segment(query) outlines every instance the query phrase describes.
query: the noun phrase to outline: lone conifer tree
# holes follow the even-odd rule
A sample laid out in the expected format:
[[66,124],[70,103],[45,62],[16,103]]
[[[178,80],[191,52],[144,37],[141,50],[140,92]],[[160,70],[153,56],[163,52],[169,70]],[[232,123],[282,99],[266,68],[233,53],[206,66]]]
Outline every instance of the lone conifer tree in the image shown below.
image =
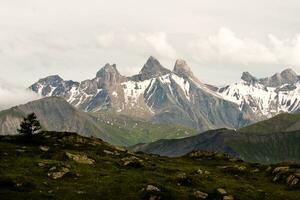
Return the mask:
[[20,125],[20,129],[16,130],[21,134],[29,137],[32,136],[34,134],[38,133],[41,129],[41,127],[40,122],[39,122],[35,113],[32,113],[25,117],[24,118]]

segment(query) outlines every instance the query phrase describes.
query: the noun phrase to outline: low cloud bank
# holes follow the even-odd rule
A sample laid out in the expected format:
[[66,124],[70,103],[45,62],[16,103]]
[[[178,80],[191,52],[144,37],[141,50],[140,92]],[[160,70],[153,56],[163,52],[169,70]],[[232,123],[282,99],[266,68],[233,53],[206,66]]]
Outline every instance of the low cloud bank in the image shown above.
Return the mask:
[[40,96],[29,90],[25,88],[19,87],[2,80],[0,80],[0,110],[8,109],[9,108],[18,105],[26,103],[31,101],[36,100],[40,98]]

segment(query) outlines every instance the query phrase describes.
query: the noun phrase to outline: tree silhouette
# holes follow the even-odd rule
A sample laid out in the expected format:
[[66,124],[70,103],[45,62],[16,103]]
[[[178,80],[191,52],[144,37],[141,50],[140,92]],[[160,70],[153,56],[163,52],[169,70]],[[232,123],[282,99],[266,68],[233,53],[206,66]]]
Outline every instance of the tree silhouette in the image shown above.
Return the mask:
[[41,129],[41,127],[40,122],[39,122],[35,113],[30,113],[32,114],[27,115],[27,117],[24,117],[23,120],[20,125],[20,129],[17,129],[17,131],[21,134],[29,137],[33,135],[34,134],[38,133]]

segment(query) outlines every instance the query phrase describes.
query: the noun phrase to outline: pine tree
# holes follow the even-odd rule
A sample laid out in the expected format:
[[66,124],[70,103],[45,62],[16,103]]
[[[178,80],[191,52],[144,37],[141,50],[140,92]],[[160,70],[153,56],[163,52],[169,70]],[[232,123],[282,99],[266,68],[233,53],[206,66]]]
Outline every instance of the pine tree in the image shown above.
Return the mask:
[[29,137],[33,135],[34,134],[38,133],[41,129],[41,127],[40,122],[39,122],[35,113],[32,113],[25,117],[24,118],[20,125],[20,129],[17,129],[17,131],[21,134]]

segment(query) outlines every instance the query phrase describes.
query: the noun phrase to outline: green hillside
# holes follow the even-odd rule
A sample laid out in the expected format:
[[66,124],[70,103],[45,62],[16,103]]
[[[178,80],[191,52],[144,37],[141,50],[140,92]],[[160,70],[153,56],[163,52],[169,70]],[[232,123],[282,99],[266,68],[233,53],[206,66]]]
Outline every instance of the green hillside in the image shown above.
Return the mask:
[[37,116],[42,125],[45,130],[54,131],[59,131],[76,132],[84,136],[93,136],[115,145],[130,146],[139,143],[147,143],[162,139],[179,138],[191,136],[198,132],[194,129],[168,124],[154,124],[145,120],[137,118],[134,118],[116,113],[103,112],[93,113],[84,112],[71,105],[62,98],[54,97],[48,97],[6,110],[0,112],[0,135],[10,135],[17,134],[17,129],[22,119],[28,114],[34,112]]
[[246,127],[242,128],[238,130],[239,133],[250,134],[267,134],[274,133],[291,131],[300,130],[300,114],[292,114],[284,113],[276,116],[267,120],[262,121]]
[[156,141],[162,139],[171,139],[188,137],[197,134],[197,130],[177,125],[167,124],[159,124],[150,122],[139,118],[135,118],[124,115],[117,114],[105,112],[97,113],[89,113],[94,117],[95,117],[97,122],[104,132],[106,132],[117,137],[119,141],[108,141],[111,143],[117,145],[127,146],[131,146],[140,143],[148,143]]
[[298,200],[300,195],[300,166],[292,163],[286,163],[274,165],[268,165],[250,164],[230,157],[224,154],[210,152],[194,152],[186,156],[177,158],[170,158],[131,152],[105,143],[98,139],[86,138],[73,133],[44,132],[29,139],[19,136],[0,136],[0,200],[21,199],[88,199],[99,199],[103,200],[110,199],[176,199],[180,200],[189,199],[198,199],[219,200],[223,199],[252,200],[266,199],[279,200]]

